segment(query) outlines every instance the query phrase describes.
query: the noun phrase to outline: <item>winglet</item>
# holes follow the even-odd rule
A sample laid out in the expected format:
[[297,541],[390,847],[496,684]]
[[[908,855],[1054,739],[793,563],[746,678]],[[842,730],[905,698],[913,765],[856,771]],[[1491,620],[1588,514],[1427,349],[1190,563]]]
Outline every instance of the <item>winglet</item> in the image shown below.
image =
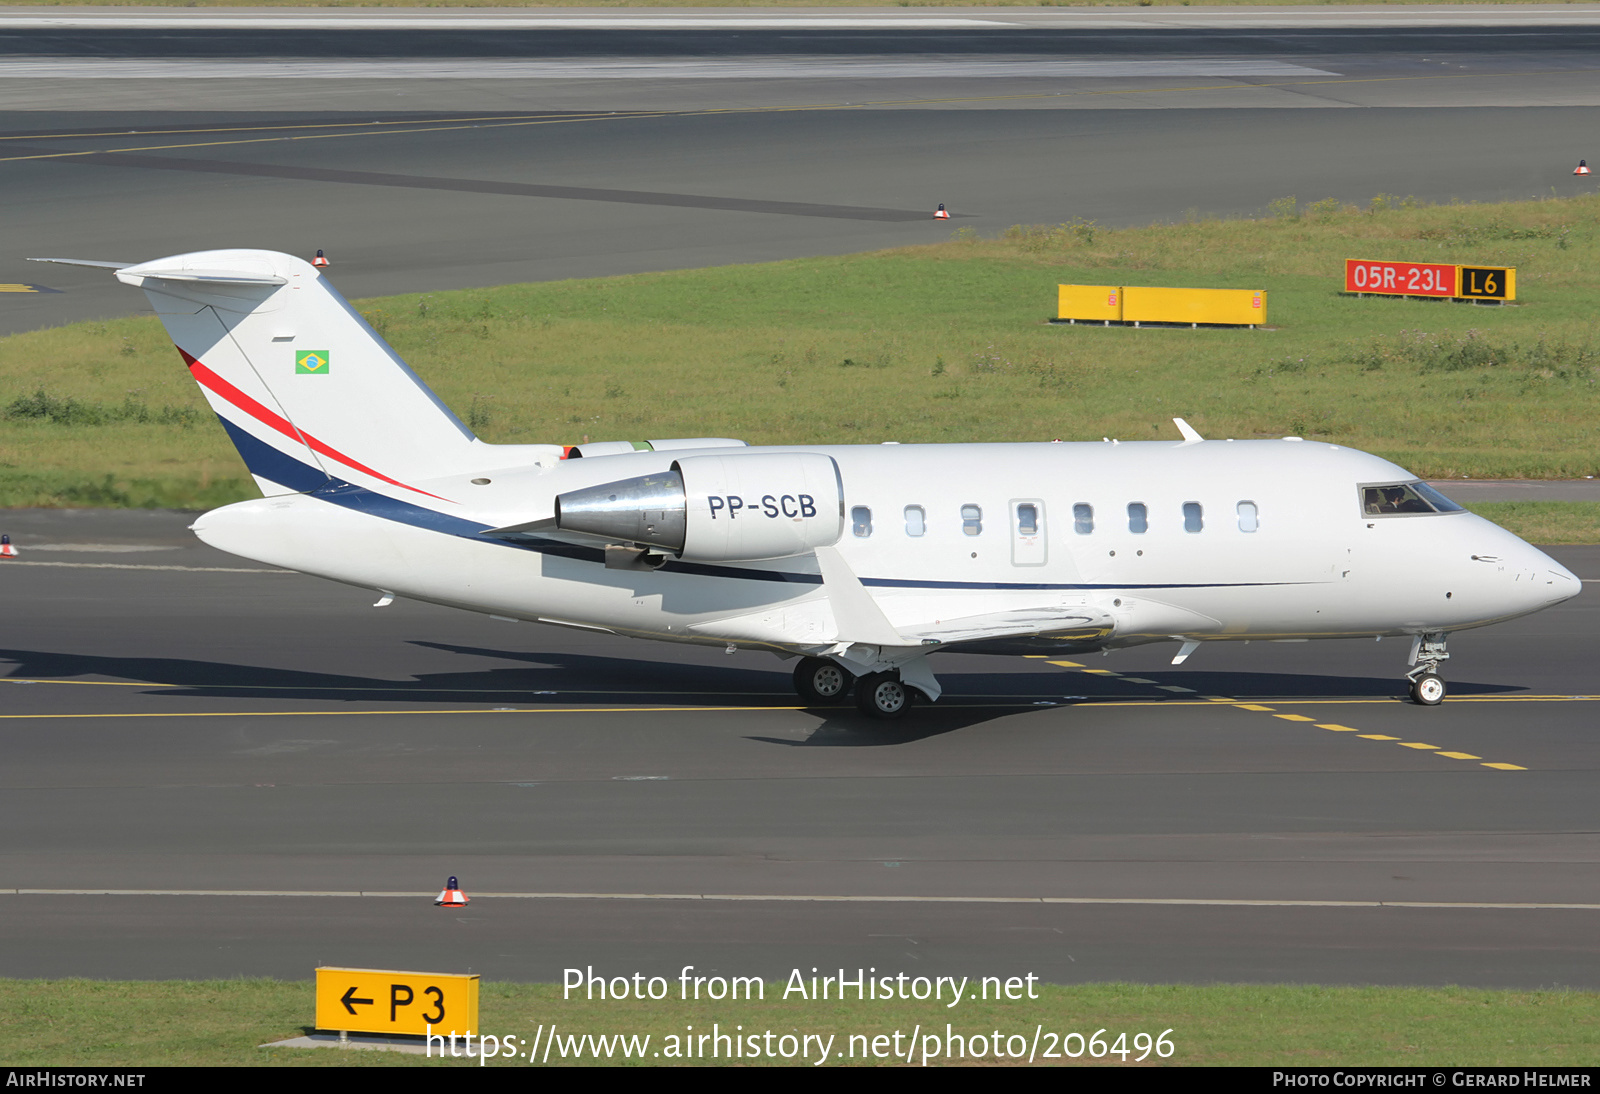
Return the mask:
[[827,595],[835,620],[838,641],[883,646],[918,645],[916,641],[909,641],[898,633],[835,547],[819,547],[815,551]]
[[1203,441],[1204,439],[1198,432],[1182,418],[1176,417],[1172,419],[1183,437],[1185,444]]

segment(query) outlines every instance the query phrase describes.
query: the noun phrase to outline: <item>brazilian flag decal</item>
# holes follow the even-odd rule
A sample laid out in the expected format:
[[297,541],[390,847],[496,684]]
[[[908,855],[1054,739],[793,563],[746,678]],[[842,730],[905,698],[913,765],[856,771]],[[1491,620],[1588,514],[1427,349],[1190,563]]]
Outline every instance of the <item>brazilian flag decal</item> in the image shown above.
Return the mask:
[[306,351],[295,351],[295,373],[300,374],[324,374],[328,372],[330,356],[327,351]]

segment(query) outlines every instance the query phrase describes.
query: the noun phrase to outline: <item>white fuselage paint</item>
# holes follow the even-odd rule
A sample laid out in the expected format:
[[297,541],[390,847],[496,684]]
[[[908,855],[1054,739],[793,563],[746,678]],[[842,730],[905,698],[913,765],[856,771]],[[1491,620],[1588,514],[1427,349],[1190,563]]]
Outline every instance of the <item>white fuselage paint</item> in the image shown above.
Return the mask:
[[[1363,514],[1358,484],[1411,480],[1413,476],[1388,461],[1334,444],[1276,441],[829,446],[743,449],[742,453],[820,452],[836,460],[844,488],[845,522],[837,548],[887,618],[902,633],[943,621],[1022,609],[1097,609],[1116,621],[1107,646],[1173,639],[1301,639],[1445,632],[1481,626],[1538,610],[1576,595],[1582,585],[1563,566],[1503,529],[1469,512],[1374,517]],[[570,624],[657,639],[814,651],[840,638],[815,556],[650,572],[607,568],[594,558],[604,542],[580,535],[541,533],[543,540],[591,548],[587,558],[569,557],[369,514],[298,493],[234,504],[202,516],[193,528],[204,541],[236,555],[402,596],[512,618]],[[483,486],[463,474],[416,484],[452,501],[428,506],[489,529],[552,516],[557,494],[664,470],[684,452],[634,452],[494,472]],[[1017,503],[1033,505],[1037,528],[1030,536],[1019,531]],[[1074,505],[1093,506],[1093,532],[1075,531]],[[1146,506],[1148,531],[1129,531],[1128,504]],[[871,509],[871,535],[855,535],[852,509]],[[1185,503],[1201,506],[1201,530],[1185,531]],[[908,535],[908,506],[922,508],[924,534]],[[1242,530],[1240,502],[1254,503],[1257,530]],[[962,506],[980,509],[981,530],[971,535]]]

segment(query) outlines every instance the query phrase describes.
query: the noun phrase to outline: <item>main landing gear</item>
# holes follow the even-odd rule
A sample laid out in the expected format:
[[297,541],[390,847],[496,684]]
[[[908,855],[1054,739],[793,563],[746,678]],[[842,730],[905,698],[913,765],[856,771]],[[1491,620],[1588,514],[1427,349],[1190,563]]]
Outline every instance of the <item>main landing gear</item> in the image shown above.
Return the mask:
[[855,683],[855,694],[856,706],[861,713],[883,720],[899,719],[911,706],[915,691],[900,681],[898,672],[878,672],[860,677]]
[[832,660],[814,657],[804,657],[795,668],[793,678],[795,688],[805,705],[828,705],[842,700],[850,691],[853,679],[850,673]]
[[883,720],[894,720],[904,715],[918,693],[917,689],[902,682],[898,670],[871,673],[858,677],[832,660],[805,656],[795,668],[793,678],[796,691],[806,705],[830,705],[840,702],[853,691],[857,709],[864,714]]
[[1407,674],[1411,699],[1420,706],[1438,706],[1446,696],[1446,686],[1437,671],[1443,661],[1449,658],[1446,646],[1446,634],[1436,632],[1416,636],[1413,645],[1411,659],[1412,668]]

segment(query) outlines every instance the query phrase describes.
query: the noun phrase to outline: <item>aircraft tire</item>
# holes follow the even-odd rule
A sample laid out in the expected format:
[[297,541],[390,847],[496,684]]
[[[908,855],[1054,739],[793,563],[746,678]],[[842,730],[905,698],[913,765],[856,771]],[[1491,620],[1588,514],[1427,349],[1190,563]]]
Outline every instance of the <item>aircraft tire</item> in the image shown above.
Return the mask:
[[912,704],[914,691],[899,680],[896,674],[886,672],[866,675],[856,680],[855,693],[856,706],[862,713],[881,720],[894,720],[902,717]]
[[795,690],[806,705],[827,705],[841,701],[849,694],[853,680],[851,674],[832,660],[805,656],[796,667],[793,676]]
[[1410,687],[1411,700],[1419,705],[1430,706],[1439,705],[1446,696],[1446,687],[1441,677],[1432,673],[1425,673],[1412,680]]

